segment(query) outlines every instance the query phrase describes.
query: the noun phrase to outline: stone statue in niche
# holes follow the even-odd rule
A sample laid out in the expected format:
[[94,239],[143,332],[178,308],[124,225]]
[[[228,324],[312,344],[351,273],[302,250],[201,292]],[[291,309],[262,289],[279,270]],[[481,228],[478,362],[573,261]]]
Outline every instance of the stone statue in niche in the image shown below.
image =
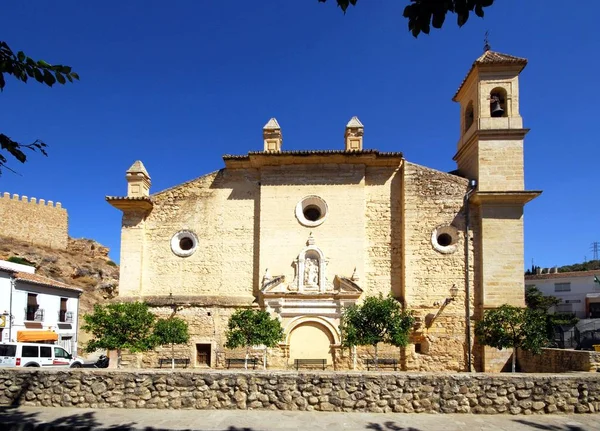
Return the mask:
[[313,258],[306,258],[305,262],[304,281],[304,285],[309,286],[318,286],[319,278],[319,264],[317,259]]

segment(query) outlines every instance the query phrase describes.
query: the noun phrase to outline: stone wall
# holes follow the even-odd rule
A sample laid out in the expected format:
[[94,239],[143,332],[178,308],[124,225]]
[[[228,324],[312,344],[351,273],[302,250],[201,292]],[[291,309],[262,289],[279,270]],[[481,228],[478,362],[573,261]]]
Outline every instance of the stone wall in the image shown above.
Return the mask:
[[597,412],[600,408],[600,377],[595,374],[585,374],[558,376],[544,375],[434,374],[376,373],[327,373],[213,372],[209,373],[157,371],[58,370],[2,369],[0,373],[0,406],[17,405],[59,407],[115,408],[232,409],[259,409],[418,413],[464,413],[507,414],[582,413]]
[[522,372],[531,373],[535,372],[548,373],[558,373],[578,371],[600,371],[600,352],[590,351],[582,351],[563,349],[553,349],[547,348],[542,350],[542,354],[536,355],[522,350],[518,350],[517,357],[518,364]]
[[66,209],[62,208],[61,204],[34,198],[30,199],[26,196],[12,195],[6,192],[0,198],[0,233],[4,236],[36,245],[57,249],[66,250],[68,243],[68,217]]

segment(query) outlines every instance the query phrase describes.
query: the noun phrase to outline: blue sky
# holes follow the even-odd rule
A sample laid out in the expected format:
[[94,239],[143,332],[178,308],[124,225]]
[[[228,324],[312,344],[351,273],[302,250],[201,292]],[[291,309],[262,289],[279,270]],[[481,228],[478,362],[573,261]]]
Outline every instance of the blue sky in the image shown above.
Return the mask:
[[450,100],[473,62],[482,52],[484,31],[489,30],[493,50],[530,59],[520,81],[521,112],[526,127],[532,128],[525,142],[526,188],[545,190],[542,196],[525,207],[526,264],[546,266],[569,264],[591,258],[590,243],[600,240],[600,147],[597,136],[599,103],[595,95],[599,68],[597,24],[600,1],[586,0],[563,10],[559,0],[497,0],[482,19],[473,16],[461,30],[455,24],[455,16],[449,16],[443,29],[413,39],[401,14],[408,0],[361,1],[344,16],[334,2],[265,0],[174,1],[142,0],[87,2],[69,0],[58,2],[4,2],[1,39],[34,58],[69,65],[82,77],[79,83],[49,89],[33,82],[25,84],[9,79],[0,99],[1,131],[21,143],[43,138],[49,145],[49,158],[33,155],[26,165],[11,164],[21,175],[5,172],[0,178],[0,190],[61,202],[69,210],[70,236],[92,238],[111,248],[111,257],[118,262],[121,213],[105,202],[104,195],[122,195],[126,193],[125,170],[137,159],[141,159],[151,174],[153,193],[223,167],[222,155],[262,149],[262,126],[273,116],[278,119],[284,133],[284,149],[342,149],[344,125],[355,114],[365,124],[365,147],[388,151],[402,151],[409,161],[450,172],[459,132],[459,106]]

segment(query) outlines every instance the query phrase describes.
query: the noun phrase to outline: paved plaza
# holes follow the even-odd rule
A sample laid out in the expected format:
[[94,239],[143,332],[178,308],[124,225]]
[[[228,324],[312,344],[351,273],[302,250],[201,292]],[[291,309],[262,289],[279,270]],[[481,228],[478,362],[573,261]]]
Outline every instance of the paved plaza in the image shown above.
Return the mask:
[[344,430],[401,431],[541,431],[585,431],[600,430],[600,415],[594,414],[564,415],[518,415],[424,414],[331,413],[323,412],[230,410],[167,410],[121,409],[45,408],[19,407],[17,408],[0,408],[1,431],[20,430],[113,430],[142,430],[149,431],[172,430],[250,431],[293,430],[329,431]]

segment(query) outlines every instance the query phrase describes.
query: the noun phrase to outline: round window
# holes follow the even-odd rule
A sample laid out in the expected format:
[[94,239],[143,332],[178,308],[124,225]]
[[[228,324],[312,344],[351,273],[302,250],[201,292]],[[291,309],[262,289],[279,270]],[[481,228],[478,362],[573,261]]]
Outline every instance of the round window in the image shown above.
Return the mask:
[[197,236],[193,232],[189,231],[180,231],[173,236],[171,240],[171,248],[174,254],[181,257],[187,257],[193,254],[197,248],[198,242]]
[[298,220],[303,226],[312,227],[318,226],[324,222],[327,216],[328,210],[326,202],[320,197],[312,195],[304,198],[296,205],[295,213]]
[[437,227],[432,233],[431,238],[432,245],[434,249],[441,253],[446,254],[454,253],[457,249],[458,237],[459,239],[458,231],[455,227],[447,225]]

